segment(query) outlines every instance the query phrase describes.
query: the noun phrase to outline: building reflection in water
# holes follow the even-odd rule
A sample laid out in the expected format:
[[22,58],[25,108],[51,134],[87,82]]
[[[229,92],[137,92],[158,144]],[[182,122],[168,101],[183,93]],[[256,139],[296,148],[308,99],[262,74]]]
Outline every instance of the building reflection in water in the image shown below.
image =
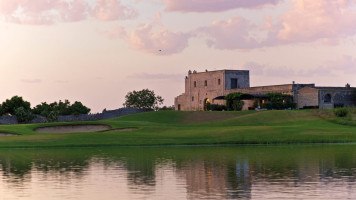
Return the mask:
[[14,193],[21,191],[28,191],[27,195],[41,199],[41,195],[33,195],[37,192],[32,190],[42,188],[42,192],[46,190],[58,192],[58,199],[77,194],[89,199],[93,199],[101,196],[111,200],[119,196],[123,199],[133,199],[137,198],[152,199],[207,199],[249,199],[253,198],[262,199],[272,199],[277,197],[290,198],[319,198],[324,197],[351,198],[356,197],[356,169],[356,145],[339,146],[331,146],[261,147],[195,147],[159,148],[121,148],[100,150],[96,149],[22,150],[0,151],[1,178],[0,189],[0,195],[7,195],[13,198],[7,191]]

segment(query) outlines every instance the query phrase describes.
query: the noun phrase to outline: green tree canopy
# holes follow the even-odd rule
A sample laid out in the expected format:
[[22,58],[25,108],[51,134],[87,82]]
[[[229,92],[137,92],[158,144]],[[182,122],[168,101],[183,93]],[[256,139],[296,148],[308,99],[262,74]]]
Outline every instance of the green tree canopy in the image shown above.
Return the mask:
[[42,103],[33,108],[33,113],[36,114],[46,117],[48,120],[52,121],[56,120],[58,115],[72,115],[87,114],[92,110],[85,106],[80,102],[76,101],[71,105],[69,101],[70,100],[65,100],[64,102],[60,100],[59,102],[54,102],[49,104],[45,102]]
[[156,95],[153,90],[145,89],[144,89],[140,91],[136,91],[128,92],[126,96],[125,97],[125,102],[123,105],[127,107],[131,107],[141,109],[149,109],[153,110],[157,108],[159,104],[160,105],[163,104],[164,99],[160,96]]
[[24,100],[23,99],[22,97],[18,96],[14,96],[10,99],[8,99],[1,104],[0,109],[0,116],[3,115],[8,114],[15,115],[15,110],[21,107],[22,107],[22,109],[26,111],[31,110],[31,106],[30,103]]
[[226,106],[229,111],[241,111],[243,107],[244,104],[242,100],[241,102],[242,97],[244,94],[245,93],[235,92],[233,93],[229,93],[231,94],[226,95],[225,99],[226,101]]

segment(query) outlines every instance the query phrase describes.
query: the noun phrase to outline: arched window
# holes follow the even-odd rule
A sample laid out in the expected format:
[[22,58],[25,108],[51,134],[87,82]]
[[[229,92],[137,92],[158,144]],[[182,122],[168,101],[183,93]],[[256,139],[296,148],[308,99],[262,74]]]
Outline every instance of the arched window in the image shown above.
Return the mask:
[[326,94],[324,97],[324,103],[331,103],[332,98],[330,94]]

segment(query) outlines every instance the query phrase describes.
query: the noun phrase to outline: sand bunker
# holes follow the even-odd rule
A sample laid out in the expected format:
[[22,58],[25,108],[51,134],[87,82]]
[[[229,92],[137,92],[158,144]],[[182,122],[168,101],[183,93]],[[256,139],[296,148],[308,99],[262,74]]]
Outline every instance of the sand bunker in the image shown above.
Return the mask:
[[18,134],[8,133],[0,132],[0,136],[18,136]]
[[45,127],[38,128],[34,131],[41,133],[69,133],[88,132],[95,132],[109,130],[111,129],[111,127],[107,125],[63,125],[59,126]]

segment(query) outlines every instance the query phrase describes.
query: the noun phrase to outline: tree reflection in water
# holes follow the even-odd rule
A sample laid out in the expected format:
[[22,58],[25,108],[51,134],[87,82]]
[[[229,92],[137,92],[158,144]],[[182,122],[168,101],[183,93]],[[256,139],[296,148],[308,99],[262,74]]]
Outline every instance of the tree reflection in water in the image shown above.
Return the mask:
[[[299,146],[234,146],[216,147],[212,146],[186,147],[146,147],[62,149],[17,149],[0,151],[0,160],[2,179],[6,183],[0,186],[11,188],[16,191],[16,188],[25,188],[29,185],[33,184],[35,175],[40,174],[40,178],[35,178],[38,182],[49,179],[57,181],[64,186],[57,189],[64,189],[74,183],[85,189],[87,184],[95,184],[95,178],[100,179],[100,174],[94,170],[110,171],[109,175],[105,175],[105,180],[110,181],[115,185],[119,181],[127,185],[126,195],[141,195],[153,199],[170,195],[185,193],[184,197],[190,199],[208,198],[217,199],[231,199],[244,198],[249,199],[256,195],[261,195],[264,189],[260,187],[262,183],[270,187],[278,186],[277,188],[294,190],[298,187],[307,185],[313,190],[313,185],[307,184],[317,184],[316,190],[338,182],[351,184],[350,190],[354,190],[356,158],[356,145],[335,145]],[[163,194],[167,189],[171,190],[172,194]]]

